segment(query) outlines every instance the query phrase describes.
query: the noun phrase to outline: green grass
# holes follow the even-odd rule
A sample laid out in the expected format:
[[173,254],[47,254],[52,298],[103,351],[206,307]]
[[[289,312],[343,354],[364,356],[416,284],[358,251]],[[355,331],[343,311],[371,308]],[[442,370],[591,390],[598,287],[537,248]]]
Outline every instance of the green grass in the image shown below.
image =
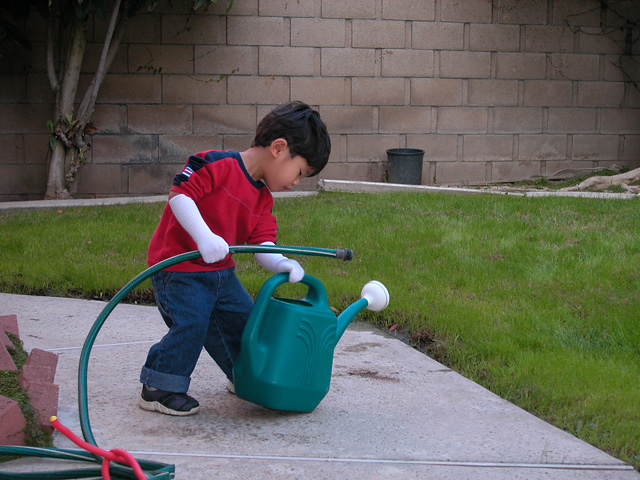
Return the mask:
[[[510,401],[640,469],[640,239],[640,201],[567,198],[534,198],[493,195],[365,194],[322,193],[318,196],[277,200],[274,212],[279,218],[279,244],[354,249],[354,261],[346,262],[316,257],[297,257],[307,271],[324,282],[333,306],[342,309],[358,298],[362,285],[373,278],[382,281],[390,289],[391,303],[385,312],[362,314],[367,320],[386,327],[396,324],[425,352]],[[66,295],[111,296],[145,267],[146,246],[164,205],[156,204],[8,214],[0,216],[0,291]],[[246,255],[236,255],[239,277],[253,295],[269,275]],[[284,286],[282,294],[305,293],[302,286]],[[133,299],[150,298],[146,281]]]

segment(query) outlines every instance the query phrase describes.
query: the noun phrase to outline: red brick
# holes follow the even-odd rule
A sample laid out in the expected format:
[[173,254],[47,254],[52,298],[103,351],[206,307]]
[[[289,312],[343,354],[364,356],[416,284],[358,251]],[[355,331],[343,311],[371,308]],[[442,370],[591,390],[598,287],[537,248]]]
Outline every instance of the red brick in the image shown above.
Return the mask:
[[24,445],[24,430],[26,422],[18,403],[4,396],[0,396],[0,445]]
[[58,360],[57,354],[36,348],[34,348],[30,353],[26,361],[26,365],[44,366],[52,368],[55,372]]
[[5,370],[17,371],[17,368],[14,363],[9,353],[3,345],[0,349],[0,371]]
[[53,383],[55,375],[55,369],[50,366],[30,365],[25,364],[22,368],[19,375],[18,379],[21,389],[28,390],[30,385],[36,383]]
[[31,404],[37,416],[38,423],[42,428],[51,433],[53,429],[50,424],[50,417],[57,414],[58,399],[59,393],[59,386],[51,383],[31,383],[27,391],[31,400]]
[[14,348],[13,342],[11,341],[4,331],[0,330],[0,345],[2,345],[6,347]]
[[4,316],[0,316],[0,330],[11,333],[17,337],[19,337],[19,332],[17,319],[17,315],[6,315]]

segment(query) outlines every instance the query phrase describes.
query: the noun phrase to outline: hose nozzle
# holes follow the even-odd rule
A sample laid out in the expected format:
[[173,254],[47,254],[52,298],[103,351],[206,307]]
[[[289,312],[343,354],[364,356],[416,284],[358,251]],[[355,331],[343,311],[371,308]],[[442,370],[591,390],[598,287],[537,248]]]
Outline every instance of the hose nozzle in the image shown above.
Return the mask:
[[353,251],[349,249],[339,249],[337,250],[336,251],[336,258],[340,259],[344,261],[349,261],[353,259]]

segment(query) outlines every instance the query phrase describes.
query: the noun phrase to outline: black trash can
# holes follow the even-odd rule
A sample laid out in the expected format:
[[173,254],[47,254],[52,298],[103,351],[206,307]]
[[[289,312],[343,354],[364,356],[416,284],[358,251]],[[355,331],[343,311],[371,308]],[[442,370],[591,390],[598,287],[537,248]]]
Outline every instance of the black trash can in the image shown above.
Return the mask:
[[388,179],[389,183],[420,185],[422,181],[422,170],[424,150],[411,148],[395,148],[387,150],[388,160]]

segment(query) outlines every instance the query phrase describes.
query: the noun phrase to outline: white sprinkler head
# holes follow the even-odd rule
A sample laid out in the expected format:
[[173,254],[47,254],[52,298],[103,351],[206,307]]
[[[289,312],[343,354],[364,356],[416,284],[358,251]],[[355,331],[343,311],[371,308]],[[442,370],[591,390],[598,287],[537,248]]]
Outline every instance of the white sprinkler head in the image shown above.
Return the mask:
[[379,311],[383,310],[388,306],[390,299],[389,293],[385,285],[378,281],[373,280],[367,283],[363,288],[360,296],[368,301],[367,309],[374,311]]

